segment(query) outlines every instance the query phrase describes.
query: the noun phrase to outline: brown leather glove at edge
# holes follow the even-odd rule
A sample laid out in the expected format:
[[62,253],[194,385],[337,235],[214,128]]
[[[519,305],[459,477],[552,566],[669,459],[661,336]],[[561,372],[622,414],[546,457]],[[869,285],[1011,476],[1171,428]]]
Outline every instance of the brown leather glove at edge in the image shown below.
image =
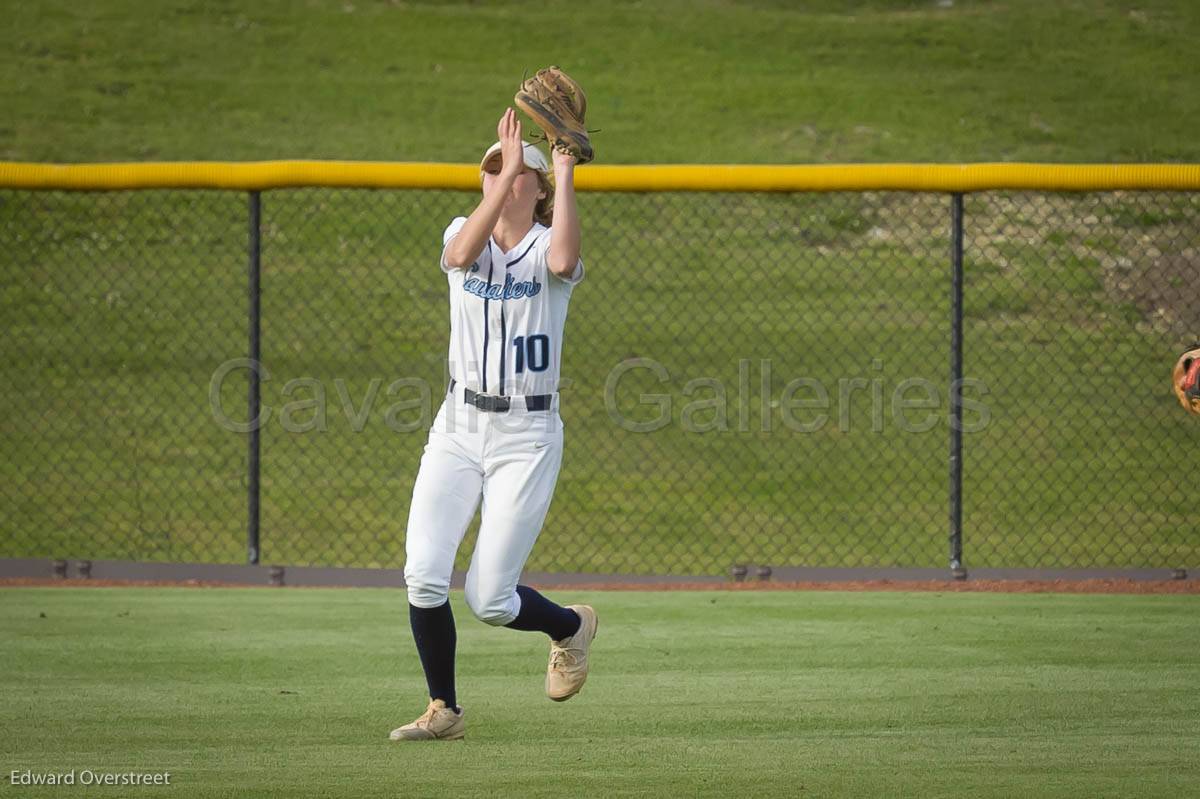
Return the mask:
[[594,154],[584,122],[587,100],[580,85],[556,66],[550,66],[524,81],[514,98],[516,104],[542,131],[551,148],[574,156],[580,165],[592,161]]
[[1196,342],[1191,349],[1181,355],[1175,365],[1173,372],[1173,387],[1182,406],[1192,414],[1200,415],[1200,342]]

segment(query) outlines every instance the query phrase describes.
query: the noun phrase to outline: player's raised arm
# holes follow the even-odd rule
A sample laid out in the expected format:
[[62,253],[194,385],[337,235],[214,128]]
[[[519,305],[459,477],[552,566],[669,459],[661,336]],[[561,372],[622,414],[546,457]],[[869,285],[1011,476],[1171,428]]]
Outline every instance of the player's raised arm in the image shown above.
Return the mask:
[[575,270],[581,254],[581,233],[575,195],[574,178],[575,156],[553,149],[552,154],[555,177],[555,189],[552,222],[552,234],[548,256],[548,267],[556,276],[569,279]]
[[498,139],[501,143],[502,163],[493,190],[485,194],[478,206],[470,215],[460,231],[448,244],[444,258],[446,266],[455,269],[466,269],[479,257],[499,219],[506,199],[516,178],[524,169],[523,146],[521,135],[521,124],[513,108],[507,108],[497,126]]

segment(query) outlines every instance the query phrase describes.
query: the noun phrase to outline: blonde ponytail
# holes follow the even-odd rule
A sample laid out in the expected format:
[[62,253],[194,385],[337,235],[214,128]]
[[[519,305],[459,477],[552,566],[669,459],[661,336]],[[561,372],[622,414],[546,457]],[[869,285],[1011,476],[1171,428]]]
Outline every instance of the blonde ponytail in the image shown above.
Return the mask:
[[554,187],[550,176],[540,171],[536,171],[539,191],[545,194],[544,198],[538,200],[534,210],[534,220],[548,228],[552,223],[554,199]]

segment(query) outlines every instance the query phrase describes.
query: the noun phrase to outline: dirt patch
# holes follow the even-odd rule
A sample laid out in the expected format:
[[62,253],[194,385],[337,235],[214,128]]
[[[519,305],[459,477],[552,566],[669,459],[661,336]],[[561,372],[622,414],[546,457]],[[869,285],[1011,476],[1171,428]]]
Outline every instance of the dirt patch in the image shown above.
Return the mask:
[[[697,582],[661,583],[577,583],[558,585],[551,583],[537,583],[537,588],[566,591],[594,590],[625,591],[848,591],[1046,593],[1107,594],[1200,594],[1200,580],[1163,580],[1087,579],[1083,580],[963,580],[897,581],[889,580],[830,582],[783,582],[701,583]],[[120,587],[271,588],[265,585],[250,585],[191,580],[182,582],[31,578],[0,578],[0,587]],[[333,585],[320,588],[338,588]]]
[[1138,265],[1129,276],[1117,285],[1118,295],[1125,294],[1157,328],[1189,341],[1200,335],[1200,283],[1194,276],[1200,273],[1200,255],[1190,249],[1180,253],[1163,255],[1153,260]]
[[149,581],[61,578],[0,578],[0,588],[9,587],[44,587],[97,588],[120,587],[183,587],[206,588],[270,588],[274,586],[197,580],[171,581]]
[[898,581],[798,582],[695,583],[657,584],[610,583],[576,584],[557,586],[547,584],[539,587],[560,590],[617,590],[640,591],[683,590],[747,591],[858,591],[1048,593],[1125,594],[1200,594],[1200,580],[1158,580],[1089,579],[1085,580],[964,580]]

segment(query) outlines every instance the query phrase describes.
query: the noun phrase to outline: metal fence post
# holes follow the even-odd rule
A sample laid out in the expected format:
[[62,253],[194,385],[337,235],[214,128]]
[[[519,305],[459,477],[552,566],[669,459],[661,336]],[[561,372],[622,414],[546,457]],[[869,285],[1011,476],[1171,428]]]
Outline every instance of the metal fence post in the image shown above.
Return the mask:
[[963,195],[955,192],[952,196],[952,264],[950,406],[950,451],[949,455],[950,479],[949,493],[950,535],[950,567],[955,578],[965,578],[966,573],[962,565],[962,409],[961,404],[963,301]]
[[248,282],[249,358],[251,362],[249,373],[248,406],[248,419],[251,425],[248,441],[248,507],[247,530],[248,564],[255,565],[259,563],[260,549],[260,448],[259,417],[261,404],[259,367],[260,359],[260,191],[251,191],[248,196],[249,202],[249,267]]

